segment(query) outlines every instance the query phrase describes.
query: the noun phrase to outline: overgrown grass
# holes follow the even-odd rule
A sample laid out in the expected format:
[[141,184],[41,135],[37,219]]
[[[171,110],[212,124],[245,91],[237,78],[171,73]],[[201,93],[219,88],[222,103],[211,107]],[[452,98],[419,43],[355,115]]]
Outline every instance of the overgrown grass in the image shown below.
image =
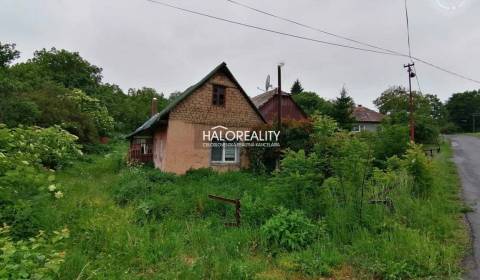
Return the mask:
[[[327,236],[317,238],[307,248],[294,252],[280,251],[274,254],[264,248],[260,229],[262,224],[278,211],[269,205],[269,178],[240,172],[217,174],[203,169],[180,177],[161,173],[149,168],[131,168],[123,166],[122,161],[126,146],[118,144],[110,154],[93,156],[89,160],[76,163],[73,167],[57,173],[57,179],[62,184],[65,194],[64,200],[50,207],[48,226],[54,229],[67,225],[72,235],[68,242],[66,261],[61,270],[61,279],[317,279],[323,275],[341,279],[352,276],[358,279],[404,279],[434,277],[442,279],[454,279],[461,274],[460,262],[468,245],[468,235],[462,220],[462,203],[459,196],[459,184],[454,165],[450,160],[451,150],[447,145],[442,145],[442,152],[434,160],[434,187],[429,198],[420,200],[401,195],[395,202],[395,211],[392,215],[382,206],[372,206],[386,218],[378,227],[347,227],[340,224],[349,212],[326,213],[323,218],[327,226]],[[233,221],[234,208],[208,199],[208,193],[242,199],[242,224],[240,228],[225,227],[223,223]],[[365,217],[380,217],[367,212]]]

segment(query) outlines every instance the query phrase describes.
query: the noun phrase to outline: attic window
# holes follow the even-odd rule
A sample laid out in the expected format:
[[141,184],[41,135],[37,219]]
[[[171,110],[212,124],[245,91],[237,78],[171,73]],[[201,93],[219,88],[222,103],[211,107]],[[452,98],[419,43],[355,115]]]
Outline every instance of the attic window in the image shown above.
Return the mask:
[[216,106],[224,106],[225,102],[225,87],[223,86],[217,85],[213,85],[212,104]]

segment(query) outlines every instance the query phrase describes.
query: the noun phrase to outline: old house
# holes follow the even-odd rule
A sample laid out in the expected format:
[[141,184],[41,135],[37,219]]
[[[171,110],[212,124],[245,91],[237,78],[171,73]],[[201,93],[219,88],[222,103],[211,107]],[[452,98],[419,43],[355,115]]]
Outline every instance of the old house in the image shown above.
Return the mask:
[[384,117],[384,115],[361,105],[357,105],[353,110],[352,114],[356,121],[353,125],[352,131],[356,132],[365,131],[376,131],[378,126],[379,126]]
[[191,169],[210,167],[216,170],[236,170],[249,165],[248,158],[243,149],[237,145],[229,145],[232,143],[220,142],[211,143],[204,137],[213,133],[219,133],[223,130],[236,131],[244,131],[265,123],[264,118],[247,95],[226,65],[223,62],[197,83],[187,89],[159,113],[154,114],[142,125],[127,137],[130,141],[129,159],[134,161],[147,162],[153,162],[154,166],[162,171],[182,174]]
[[[277,120],[278,106],[278,98],[277,89],[273,89],[262,94],[256,96],[252,98],[252,100],[263,116],[268,123],[272,123]],[[281,112],[283,120],[296,120],[300,121],[309,119],[308,117],[292,98],[291,94],[282,91],[281,106]]]

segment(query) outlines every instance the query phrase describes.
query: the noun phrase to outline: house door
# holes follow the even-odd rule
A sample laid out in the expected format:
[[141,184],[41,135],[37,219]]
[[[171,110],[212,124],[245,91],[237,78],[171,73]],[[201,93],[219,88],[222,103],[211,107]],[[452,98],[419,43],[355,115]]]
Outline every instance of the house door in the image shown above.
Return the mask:
[[155,167],[161,170],[164,170],[164,166],[165,150],[165,139],[162,137],[156,137],[155,140],[155,148],[156,152],[155,159]]

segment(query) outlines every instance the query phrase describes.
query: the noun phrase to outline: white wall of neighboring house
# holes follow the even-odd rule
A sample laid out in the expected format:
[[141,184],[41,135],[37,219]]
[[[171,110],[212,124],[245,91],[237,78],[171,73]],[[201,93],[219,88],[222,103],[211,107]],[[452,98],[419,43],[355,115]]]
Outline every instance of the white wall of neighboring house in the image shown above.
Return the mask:
[[356,123],[355,125],[354,123],[352,130],[353,132],[368,131],[376,131],[379,125],[378,123]]

